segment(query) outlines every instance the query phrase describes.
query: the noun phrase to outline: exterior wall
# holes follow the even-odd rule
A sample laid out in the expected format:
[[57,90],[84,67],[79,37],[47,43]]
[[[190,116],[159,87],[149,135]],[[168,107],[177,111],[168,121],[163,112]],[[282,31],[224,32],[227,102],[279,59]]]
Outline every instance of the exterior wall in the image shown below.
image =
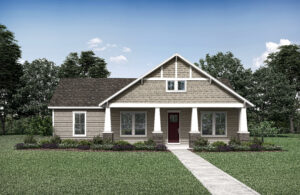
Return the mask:
[[158,68],[158,69],[148,75],[146,78],[160,78],[161,76],[161,68]]
[[[139,141],[145,141],[152,137],[152,132],[154,128],[154,108],[141,109],[127,108],[121,108],[123,109],[115,108],[111,108],[111,120],[112,130],[114,134],[114,140],[125,140],[131,143],[133,143]],[[120,112],[122,111],[145,111],[147,114],[147,136],[145,137],[121,137],[120,134]]]
[[190,76],[190,66],[180,60],[177,63],[177,78],[189,78]]
[[163,77],[166,78],[174,78],[175,76],[175,60],[172,60],[170,61],[164,65],[163,66]]
[[[103,110],[54,110],[54,133],[62,138],[69,138],[84,139],[88,138],[90,139],[98,135],[102,136],[102,134],[104,127],[104,123],[105,111]],[[73,111],[86,111],[86,137],[73,137]]]
[[166,103],[242,103],[230,94],[222,89],[214,83],[210,84],[208,81],[198,80],[186,80],[186,92],[166,92],[166,81],[162,80],[145,80],[143,84],[139,82],[112,100],[111,103]]
[[206,77],[199,72],[199,71],[193,68],[192,69],[192,78],[204,78]]

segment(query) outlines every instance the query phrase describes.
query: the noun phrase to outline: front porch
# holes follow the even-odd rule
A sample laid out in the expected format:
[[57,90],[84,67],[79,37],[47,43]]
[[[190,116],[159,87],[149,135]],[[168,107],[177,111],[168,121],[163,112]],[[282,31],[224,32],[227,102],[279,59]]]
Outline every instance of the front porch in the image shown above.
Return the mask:
[[134,104],[128,105],[112,104],[105,108],[105,119],[104,130],[102,134],[104,139],[121,140],[125,140],[133,143],[139,141],[144,141],[152,138],[158,144],[165,144],[169,147],[176,148],[192,148],[195,140],[202,136],[206,138],[211,142],[220,141],[228,142],[231,137],[236,137],[242,141],[245,141],[249,139],[249,134],[247,124],[246,108],[241,104],[206,105],[206,106],[199,104],[197,108],[190,105],[182,104],[170,105],[172,104],[162,105],[159,107],[149,107],[152,105],[144,105]]

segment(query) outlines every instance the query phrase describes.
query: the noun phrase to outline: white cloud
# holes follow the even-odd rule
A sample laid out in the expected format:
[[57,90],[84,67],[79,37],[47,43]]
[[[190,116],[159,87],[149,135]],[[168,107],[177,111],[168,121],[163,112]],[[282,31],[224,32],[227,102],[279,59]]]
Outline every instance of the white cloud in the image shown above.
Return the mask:
[[259,57],[253,59],[253,65],[256,69],[257,68],[264,65],[264,61],[266,60],[268,55],[271,53],[278,52],[279,50],[278,48],[281,46],[285,45],[289,45],[292,43],[287,39],[280,39],[280,42],[278,43],[270,42],[266,42],[266,51]]
[[87,42],[87,43],[90,48],[97,48],[100,43],[101,45],[102,41],[100,38],[94,38],[90,40]]
[[111,44],[109,43],[105,45],[109,48],[114,48],[118,46],[115,44]]
[[110,57],[110,61],[114,63],[118,63],[127,62],[128,61],[126,57],[122,55],[118,55],[120,56]]
[[126,52],[131,52],[131,49],[128,47],[123,47],[122,51],[128,53]]

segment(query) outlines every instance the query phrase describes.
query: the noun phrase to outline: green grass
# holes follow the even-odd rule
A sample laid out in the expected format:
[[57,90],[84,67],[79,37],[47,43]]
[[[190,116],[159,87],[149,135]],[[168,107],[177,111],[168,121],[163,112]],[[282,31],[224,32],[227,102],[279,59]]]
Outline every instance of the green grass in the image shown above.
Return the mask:
[[266,138],[265,141],[281,145],[287,151],[279,152],[240,152],[218,153],[198,153],[199,155],[231,175],[262,194],[300,194],[300,134],[296,135],[292,135],[288,137]]
[[13,147],[17,142],[22,142],[22,136],[0,136],[0,194],[175,194],[209,194],[208,192],[176,158],[169,152],[85,152],[63,151],[44,151],[14,150]]

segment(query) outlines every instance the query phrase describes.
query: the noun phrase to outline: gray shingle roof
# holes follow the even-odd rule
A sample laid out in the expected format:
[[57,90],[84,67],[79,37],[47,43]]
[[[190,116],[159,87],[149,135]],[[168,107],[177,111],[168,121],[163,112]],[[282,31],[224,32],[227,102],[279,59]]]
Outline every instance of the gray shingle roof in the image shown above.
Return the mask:
[[127,85],[131,82],[135,80],[134,78],[64,78],[66,79],[61,79],[50,101],[49,107],[50,106],[98,106],[98,104],[118,91]]

